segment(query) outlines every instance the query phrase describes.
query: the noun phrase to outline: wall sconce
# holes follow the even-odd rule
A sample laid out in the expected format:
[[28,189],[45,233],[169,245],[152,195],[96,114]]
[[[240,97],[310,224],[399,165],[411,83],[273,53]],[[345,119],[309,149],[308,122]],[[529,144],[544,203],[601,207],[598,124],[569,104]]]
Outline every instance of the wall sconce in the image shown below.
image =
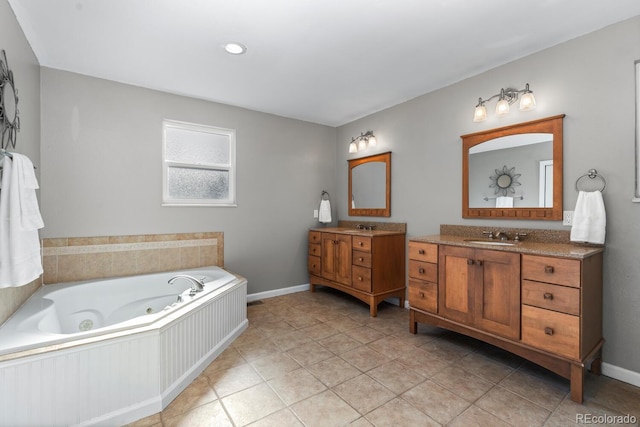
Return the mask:
[[[480,97],[476,106],[473,121],[476,122],[480,122],[486,120],[487,114],[485,103],[495,98],[498,98],[495,112],[498,117],[504,116],[508,114],[510,109],[510,105],[514,103],[520,98],[520,111],[526,111],[536,109],[536,102],[534,96],[527,83],[524,89],[520,90],[509,88],[506,89],[502,88],[499,94],[494,95],[484,100]],[[521,98],[519,95],[522,93]]]
[[355,153],[368,147],[375,147],[377,143],[376,137],[374,136],[372,131],[368,131],[365,133],[361,133],[361,135],[357,137],[353,138],[349,145],[349,153]]

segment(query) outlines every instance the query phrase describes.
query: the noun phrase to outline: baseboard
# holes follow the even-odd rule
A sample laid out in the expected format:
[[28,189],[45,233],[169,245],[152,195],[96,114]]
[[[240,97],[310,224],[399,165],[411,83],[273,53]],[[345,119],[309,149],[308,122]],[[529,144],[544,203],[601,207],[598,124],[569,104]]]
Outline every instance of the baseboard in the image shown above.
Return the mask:
[[603,362],[602,365],[602,374],[608,377],[628,383],[637,387],[640,387],[640,373],[633,371],[614,365]]
[[302,285],[294,286],[290,287],[282,288],[274,290],[250,294],[247,295],[247,302],[250,302],[262,299],[270,298],[299,292],[307,291],[311,288],[309,284],[304,284]]

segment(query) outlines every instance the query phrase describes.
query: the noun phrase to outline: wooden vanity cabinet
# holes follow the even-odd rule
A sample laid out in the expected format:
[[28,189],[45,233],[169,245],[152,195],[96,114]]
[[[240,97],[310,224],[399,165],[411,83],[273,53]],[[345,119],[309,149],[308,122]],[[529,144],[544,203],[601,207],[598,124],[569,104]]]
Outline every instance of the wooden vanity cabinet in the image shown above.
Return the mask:
[[[542,255],[520,252],[514,248],[508,251],[489,250],[462,244],[438,244],[416,240],[409,242],[410,266],[413,248],[428,247],[437,253],[437,284],[423,281],[409,275],[410,331],[416,334],[418,322],[438,326],[479,339],[516,354],[571,380],[571,399],[581,404],[583,397],[584,374],[588,363],[594,373],[600,374],[600,352],[604,341],[602,337],[602,251],[597,249],[585,250],[583,256],[572,257],[565,247],[558,249],[558,255]],[[424,291],[425,283],[431,283],[430,298],[437,298],[437,304],[425,304],[422,298],[418,298]]]
[[310,291],[314,291],[316,285],[328,286],[345,292],[369,304],[371,317],[377,316],[377,305],[386,298],[398,297],[400,307],[404,307],[405,291],[405,234],[398,232],[370,231],[356,232],[352,230],[344,231],[316,230],[309,231],[309,245],[308,266],[310,278]]

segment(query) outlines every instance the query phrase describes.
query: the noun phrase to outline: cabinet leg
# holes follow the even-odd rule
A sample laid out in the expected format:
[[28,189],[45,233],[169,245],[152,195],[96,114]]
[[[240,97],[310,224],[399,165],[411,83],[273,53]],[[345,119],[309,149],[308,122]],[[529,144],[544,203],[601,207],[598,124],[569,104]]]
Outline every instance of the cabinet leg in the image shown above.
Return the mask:
[[310,292],[315,292],[315,286],[314,284],[310,284]]
[[410,310],[410,333],[412,334],[416,334],[417,332],[417,323],[415,319],[415,315],[413,310]]
[[377,303],[374,301],[370,301],[370,317],[377,317]]
[[578,365],[571,365],[570,378],[570,390],[571,400],[577,403],[583,403],[584,382],[585,370],[584,366]]
[[399,306],[400,308],[404,308],[405,304],[405,298],[403,297],[399,297]]
[[602,372],[601,369],[602,361],[601,357],[597,357],[599,358],[594,359],[591,364],[590,367],[590,372],[594,374],[599,376]]

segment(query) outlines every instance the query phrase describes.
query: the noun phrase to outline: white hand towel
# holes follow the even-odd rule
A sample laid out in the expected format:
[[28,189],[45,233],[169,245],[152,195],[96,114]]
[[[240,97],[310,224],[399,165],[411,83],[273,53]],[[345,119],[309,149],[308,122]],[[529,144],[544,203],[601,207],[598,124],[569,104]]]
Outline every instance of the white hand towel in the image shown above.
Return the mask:
[[599,244],[603,244],[605,240],[606,214],[601,191],[596,191],[590,192],[580,191],[578,197],[573,216],[573,222],[570,235],[570,240],[577,242],[586,242]]
[[332,222],[330,201],[328,199],[326,200],[322,199],[320,203],[319,214],[318,221],[321,223],[328,223]]
[[501,196],[496,198],[496,207],[499,208],[512,208],[513,206],[513,197],[505,196]]
[[36,230],[44,227],[44,223],[39,209],[36,194],[34,190],[40,188],[35,175],[33,164],[29,158],[19,153],[13,153],[12,166],[14,170],[13,174],[17,179],[17,192],[20,208],[19,212],[22,230]]
[[[20,175],[23,171],[14,164],[16,157],[20,157],[14,153],[14,161],[6,157],[3,162],[2,187],[0,194],[0,288],[21,286],[29,283],[38,278],[43,272],[41,259],[40,244],[37,228],[24,229],[22,217],[21,195],[29,199],[25,192],[35,190],[20,188],[24,182],[27,186],[34,185],[30,178],[24,179]],[[32,212],[33,206],[27,201],[25,205],[26,211]],[[32,228],[33,217],[24,222]]]

